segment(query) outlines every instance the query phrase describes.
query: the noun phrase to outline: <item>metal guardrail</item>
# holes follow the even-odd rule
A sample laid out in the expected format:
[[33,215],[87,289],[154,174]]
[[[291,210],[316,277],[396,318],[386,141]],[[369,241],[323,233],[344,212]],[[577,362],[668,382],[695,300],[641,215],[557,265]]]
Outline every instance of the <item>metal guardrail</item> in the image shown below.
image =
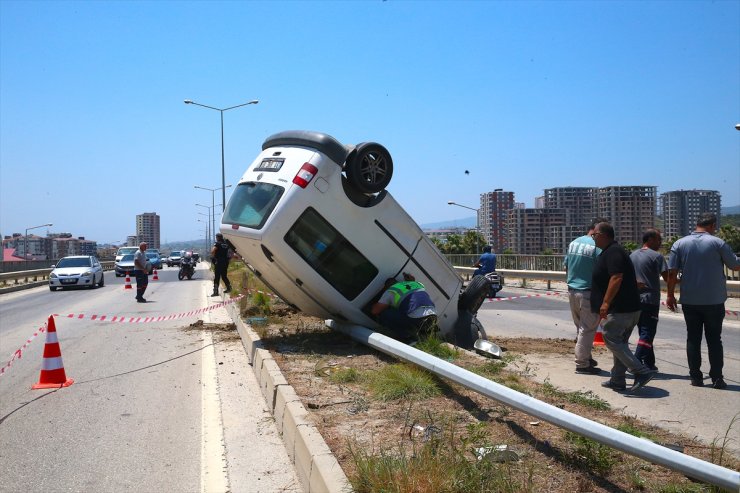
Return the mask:
[[[566,282],[566,273],[563,271],[535,271],[523,270],[501,269],[496,268],[496,272],[502,273],[504,278],[502,284],[505,284],[507,278],[511,278],[527,280],[536,280],[547,281],[547,289],[552,289],[551,284],[553,281],[558,282]],[[740,297],[740,281],[733,281],[731,280],[726,282],[727,288],[728,296],[735,297]],[[455,266],[455,269],[464,279],[469,280],[472,276],[476,268]],[[661,279],[661,288],[664,290],[668,289],[666,283]],[[676,290],[680,293],[680,282]]]
[[[47,280],[53,269],[49,268],[41,269],[0,273],[0,286],[17,285],[34,282],[41,280]],[[115,261],[100,262],[104,271],[109,271],[114,269]]]

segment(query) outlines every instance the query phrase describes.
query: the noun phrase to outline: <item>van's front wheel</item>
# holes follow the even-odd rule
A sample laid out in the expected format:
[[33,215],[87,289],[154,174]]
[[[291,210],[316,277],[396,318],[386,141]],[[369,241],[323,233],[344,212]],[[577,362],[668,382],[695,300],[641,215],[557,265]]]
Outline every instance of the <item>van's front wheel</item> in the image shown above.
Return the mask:
[[392,159],[389,152],[382,145],[375,143],[360,143],[350,155],[347,161],[345,169],[350,183],[358,190],[363,193],[379,193],[387,187],[391,179],[393,171],[393,166]]

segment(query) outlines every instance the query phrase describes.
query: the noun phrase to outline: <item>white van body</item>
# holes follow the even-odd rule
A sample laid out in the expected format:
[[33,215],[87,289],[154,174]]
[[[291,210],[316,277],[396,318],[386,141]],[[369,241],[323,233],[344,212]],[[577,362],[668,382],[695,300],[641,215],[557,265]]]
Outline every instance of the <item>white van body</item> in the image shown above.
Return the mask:
[[[361,193],[349,182],[347,166],[356,147],[343,145],[328,135],[315,132],[289,131],[273,135],[266,140],[260,153],[241,178],[222,217],[220,231],[261,280],[283,299],[307,314],[377,328],[378,324],[369,314],[370,308],[383,292],[385,279],[392,277],[401,280],[404,272],[410,273],[423,284],[435,303],[440,329],[445,336],[452,334],[459,317],[458,302],[463,282],[452,266],[392,196],[385,189],[376,194]],[[470,315],[464,323],[470,327]]]
[[139,247],[120,247],[116,254],[115,260],[116,262],[120,261],[123,256],[128,254],[132,254],[137,253],[135,252],[139,250]]

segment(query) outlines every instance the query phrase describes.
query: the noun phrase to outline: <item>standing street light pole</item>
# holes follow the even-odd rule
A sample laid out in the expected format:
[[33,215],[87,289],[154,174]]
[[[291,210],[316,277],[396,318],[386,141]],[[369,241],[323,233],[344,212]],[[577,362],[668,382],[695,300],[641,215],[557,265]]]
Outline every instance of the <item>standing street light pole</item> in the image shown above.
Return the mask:
[[24,238],[24,258],[27,266],[28,258],[28,247],[27,249],[28,243],[28,231],[44,227],[50,227],[54,225],[52,223],[48,223],[42,225],[26,228]]
[[223,112],[244,106],[254,104],[258,104],[260,100],[254,100],[241,104],[222,109],[198,103],[188,99],[184,100],[184,104],[191,104],[214,110],[220,112],[221,120],[221,148],[222,180],[222,202],[224,210],[226,201],[225,198],[225,170],[224,147],[223,117]]
[[474,208],[459,204],[453,201],[448,201],[448,205],[452,205],[472,210],[476,212],[476,241],[478,249],[477,255],[481,253],[480,244],[480,238],[481,234],[480,229],[480,218],[479,209]]
[[206,237],[207,239],[211,237],[211,232],[210,227],[211,221],[211,217],[210,213],[206,214],[207,213],[198,212],[199,215],[206,216],[207,220],[205,221],[198,219],[199,222],[205,222],[206,224]]
[[[212,193],[212,203],[213,215],[211,219],[212,225],[210,230],[212,234],[215,234],[215,191],[221,189],[220,187],[213,189],[196,185],[195,184],[194,188],[213,192]],[[228,185],[224,188],[229,188],[232,186]],[[225,201],[221,203],[225,205]],[[225,191],[224,193],[224,199],[225,197]]]

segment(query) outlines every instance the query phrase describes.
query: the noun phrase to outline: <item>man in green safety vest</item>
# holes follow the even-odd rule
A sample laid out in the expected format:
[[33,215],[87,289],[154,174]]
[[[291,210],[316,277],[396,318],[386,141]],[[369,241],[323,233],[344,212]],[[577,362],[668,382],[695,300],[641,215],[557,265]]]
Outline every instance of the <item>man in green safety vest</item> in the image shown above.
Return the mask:
[[371,309],[372,315],[376,317],[382,325],[394,331],[393,336],[402,342],[409,344],[413,344],[417,342],[420,336],[427,336],[438,330],[436,312],[434,304],[422,283],[416,281],[411,274],[403,273],[404,281],[398,282],[393,278],[387,279],[385,285],[386,290]]

